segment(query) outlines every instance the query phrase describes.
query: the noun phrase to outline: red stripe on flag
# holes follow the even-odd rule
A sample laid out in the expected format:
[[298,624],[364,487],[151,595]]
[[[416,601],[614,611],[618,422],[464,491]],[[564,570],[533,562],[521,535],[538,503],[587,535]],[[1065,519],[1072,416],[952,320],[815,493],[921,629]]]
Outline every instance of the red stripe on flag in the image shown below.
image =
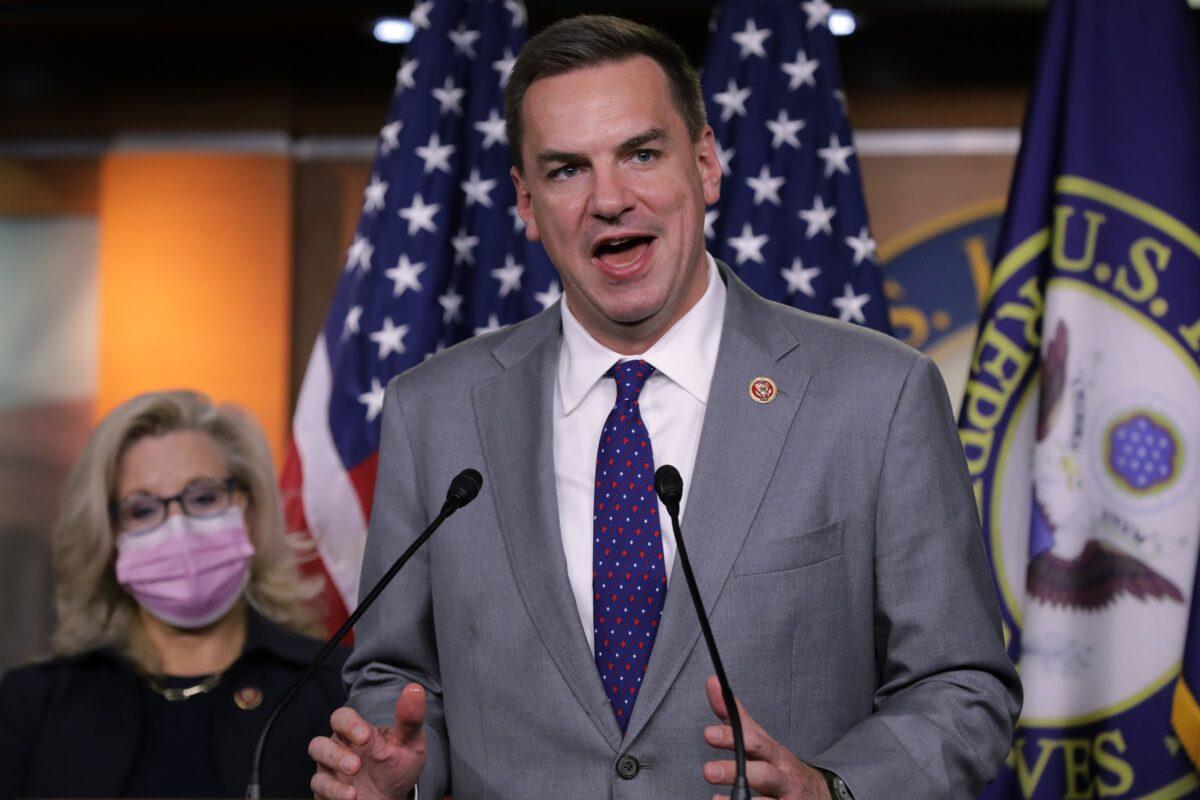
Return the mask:
[[378,462],[378,451],[375,451],[367,458],[351,469],[347,473],[356,492],[362,509],[364,519],[369,520],[370,518],[375,487]]
[[[303,552],[300,561],[300,570],[303,576],[320,576],[322,580],[322,591],[316,600],[323,612],[323,621],[328,635],[332,635],[348,616],[348,611],[315,547],[305,514],[301,488],[303,484],[302,464],[294,442],[290,444],[280,479],[280,488],[286,525],[289,534],[299,537],[310,547]],[[353,644],[353,630],[347,636],[343,644]]]

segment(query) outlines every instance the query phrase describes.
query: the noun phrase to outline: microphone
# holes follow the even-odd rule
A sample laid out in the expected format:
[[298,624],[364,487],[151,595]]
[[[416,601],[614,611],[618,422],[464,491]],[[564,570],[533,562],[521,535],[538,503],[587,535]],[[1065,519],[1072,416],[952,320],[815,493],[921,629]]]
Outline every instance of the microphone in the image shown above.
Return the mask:
[[746,774],[744,741],[740,715],[735,698],[725,673],[687,554],[678,517],[683,490],[683,480],[677,469],[670,465],[663,465],[655,471],[655,491],[667,509],[670,517],[681,563],[692,600],[701,628],[721,689],[723,699],[728,712],[733,733],[736,770],[736,776],[731,789],[730,800],[748,800],[750,795]]
[[265,743],[275,721],[312,675],[377,598],[400,570],[450,515],[470,503],[479,493],[483,480],[479,471],[469,468],[459,472],[452,481],[440,512],[428,526],[397,559],[333,636],[329,639],[315,658],[275,705],[262,730],[256,744],[246,794],[247,800],[260,800],[261,792],[260,769]]

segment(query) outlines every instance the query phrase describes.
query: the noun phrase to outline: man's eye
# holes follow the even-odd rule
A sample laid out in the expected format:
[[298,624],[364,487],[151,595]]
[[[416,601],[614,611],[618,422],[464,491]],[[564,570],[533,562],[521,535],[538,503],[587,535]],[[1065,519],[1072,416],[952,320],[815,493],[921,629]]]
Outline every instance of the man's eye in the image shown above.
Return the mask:
[[578,167],[571,165],[565,165],[552,171],[550,174],[551,179],[560,180],[573,177],[579,172]]
[[648,163],[654,160],[657,155],[657,151],[646,149],[635,151],[633,155],[634,160],[640,163]]

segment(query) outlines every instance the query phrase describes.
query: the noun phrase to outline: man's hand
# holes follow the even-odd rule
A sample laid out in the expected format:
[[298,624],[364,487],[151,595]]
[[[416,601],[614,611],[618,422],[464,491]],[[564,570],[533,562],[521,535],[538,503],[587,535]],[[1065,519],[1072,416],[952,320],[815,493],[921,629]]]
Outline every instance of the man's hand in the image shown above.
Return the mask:
[[395,707],[394,725],[372,727],[355,711],[348,707],[339,708],[331,716],[332,736],[312,738],[307,751],[317,764],[317,771],[310,783],[316,800],[404,800],[415,785],[425,763],[427,751],[423,722],[425,713],[425,695],[423,687],[411,682],[402,690]]
[[[751,789],[763,797],[778,800],[830,800],[828,785],[822,774],[801,760],[769,736],[762,727],[751,718],[739,701],[738,706],[741,719],[746,756],[746,776]],[[733,751],[734,743],[732,729],[718,680],[715,676],[710,676],[706,685],[707,698],[713,711],[726,724],[708,726],[704,732],[705,742],[713,747]],[[708,761],[704,767],[704,777],[710,784],[732,785],[736,775],[735,760]],[[714,800],[727,800],[728,795],[714,795]]]

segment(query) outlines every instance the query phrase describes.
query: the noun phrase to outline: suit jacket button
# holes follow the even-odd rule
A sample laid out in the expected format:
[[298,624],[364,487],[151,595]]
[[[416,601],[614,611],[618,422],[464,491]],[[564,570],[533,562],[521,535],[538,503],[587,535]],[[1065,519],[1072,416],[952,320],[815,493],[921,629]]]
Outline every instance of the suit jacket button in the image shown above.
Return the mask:
[[630,755],[623,755],[616,763],[615,768],[619,777],[625,780],[630,780],[634,778],[640,770],[641,766],[638,760],[634,757]]

